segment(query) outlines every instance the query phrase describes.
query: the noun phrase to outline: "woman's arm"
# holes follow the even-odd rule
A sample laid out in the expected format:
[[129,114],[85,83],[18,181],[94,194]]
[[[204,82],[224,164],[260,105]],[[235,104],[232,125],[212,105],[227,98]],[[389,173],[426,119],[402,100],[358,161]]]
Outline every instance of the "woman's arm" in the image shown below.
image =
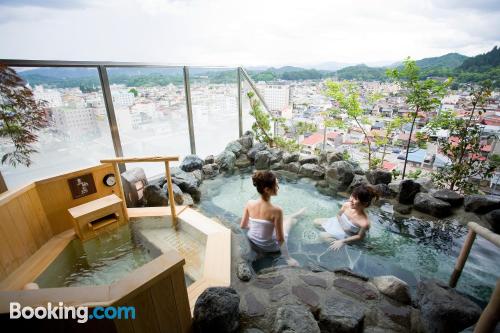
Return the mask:
[[344,239],[336,240],[333,241],[328,249],[333,250],[338,250],[345,244],[364,239],[366,235],[367,228],[360,228],[360,231],[355,235],[348,237]]
[[285,240],[284,238],[283,219],[283,211],[280,209],[278,209],[276,213],[275,225],[276,231],[276,238],[280,245],[281,246]]
[[340,217],[345,210],[346,210],[347,202],[343,204],[337,214],[337,218],[340,219]]
[[244,208],[242,218],[240,223],[240,227],[243,229],[248,229],[249,214],[248,207],[248,203],[246,204]]

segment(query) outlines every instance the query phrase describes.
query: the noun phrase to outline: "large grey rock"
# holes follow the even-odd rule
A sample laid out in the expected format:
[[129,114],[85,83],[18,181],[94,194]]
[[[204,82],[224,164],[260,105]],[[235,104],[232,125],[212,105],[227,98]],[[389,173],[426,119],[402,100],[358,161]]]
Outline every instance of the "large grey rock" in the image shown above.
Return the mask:
[[236,157],[235,154],[229,151],[225,150],[215,158],[215,163],[219,165],[219,169],[225,171],[230,171],[234,169]]
[[376,184],[378,185],[374,185],[374,187],[380,196],[380,197],[385,198],[395,198],[397,195],[397,193],[391,190],[389,186],[385,184]]
[[352,161],[348,161],[351,165],[353,169],[353,172],[357,175],[366,175],[366,173],[361,167],[358,162]]
[[301,165],[308,164],[318,164],[319,160],[317,156],[311,155],[303,155],[299,157],[299,162]]
[[213,155],[209,155],[205,158],[204,163],[205,164],[211,164],[215,163],[215,157]]
[[449,203],[433,197],[433,196],[428,193],[419,193],[415,195],[414,204],[414,208],[419,211],[436,217],[441,218],[451,215],[451,206]]
[[182,203],[180,204],[188,206],[192,206],[194,205],[194,201],[192,197],[189,193],[183,193],[182,196]]
[[423,280],[417,284],[416,297],[416,302],[420,309],[423,320],[423,324],[426,328],[428,332],[459,332],[475,323],[481,314],[481,310],[479,306],[467,298],[459,294],[453,289],[434,280]]
[[462,205],[464,200],[464,196],[448,189],[443,189],[432,192],[433,197],[443,201],[447,202],[453,207],[457,207]]
[[392,175],[390,172],[383,170],[368,170],[365,174],[367,179],[372,185],[383,184],[389,184],[392,180]]
[[400,186],[400,184],[402,180],[393,180],[388,185],[391,191],[396,192],[394,193],[399,194]]
[[319,180],[315,185],[315,186],[319,193],[329,196],[335,196],[337,193],[337,191],[333,189],[330,188],[328,183],[327,181],[323,179],[324,180]]
[[364,175],[359,175],[355,174],[353,179],[347,190],[348,192],[352,192],[354,189],[362,184],[370,184]]
[[405,215],[410,214],[412,210],[412,206],[411,205],[407,205],[396,203],[393,207],[394,211],[395,211],[401,214]]
[[500,197],[491,195],[469,195],[465,197],[464,203],[465,211],[471,211],[478,214],[484,214],[489,212],[493,210],[500,209]]
[[420,184],[417,183],[412,180],[408,179],[401,181],[399,187],[399,194],[398,199],[399,203],[404,204],[413,204],[416,194],[420,192],[420,188],[421,188]]
[[235,166],[240,169],[249,167],[252,163],[249,158],[245,154],[241,154],[236,160],[235,162]]
[[[174,200],[177,205],[182,205],[184,200],[183,197],[183,193],[179,186],[174,183],[172,184],[172,188],[174,196]],[[168,185],[166,182],[163,186],[163,191],[167,193],[168,195]]]
[[197,186],[200,186],[203,180],[203,175],[202,170],[195,170],[189,173],[190,174],[197,180]]
[[238,141],[241,145],[244,148],[242,149],[247,151],[251,149],[253,145],[253,136],[251,135],[243,135]]
[[255,159],[255,155],[259,152],[267,149],[267,147],[264,143],[256,142],[258,143],[254,143],[253,147],[250,149],[249,150],[247,154],[248,158],[253,161]]
[[294,162],[298,162],[300,157],[300,154],[298,153],[293,153],[285,152],[283,156],[283,163],[288,164]]
[[283,169],[290,172],[294,173],[298,173],[300,169],[301,166],[299,162],[290,162],[292,163],[285,164],[283,165]]
[[351,183],[354,178],[354,174],[351,166],[348,162],[344,161],[333,162],[326,170],[325,179],[329,183],[329,187],[337,191],[345,191]]
[[242,153],[243,149],[243,147],[241,143],[237,140],[233,141],[232,141],[226,145],[225,150],[228,151],[232,152],[237,158]]
[[500,233],[500,209],[496,210],[494,210],[488,213],[484,216],[487,222],[491,225],[492,229],[495,233]]
[[212,164],[207,164],[202,167],[202,172],[205,179],[207,179],[214,178],[219,172],[219,168],[218,164],[214,163]]
[[365,315],[363,307],[346,298],[340,297],[336,297],[333,299],[328,299],[323,307],[322,305],[318,318],[318,321],[321,332],[363,332],[363,323]]
[[273,164],[281,162],[284,154],[283,150],[282,150],[278,148],[270,148],[269,151],[271,155],[270,156],[270,164]]
[[285,305],[278,308],[276,314],[274,325],[272,332],[275,333],[319,333],[320,331],[318,325],[311,312],[303,305]]
[[324,168],[316,164],[303,164],[300,168],[299,173],[300,175],[314,179],[321,179],[325,176],[325,172]]
[[421,185],[421,189],[420,191],[425,193],[429,192],[433,188],[433,184],[431,179],[426,177],[422,177],[415,180],[415,182],[416,182]]
[[187,155],[183,160],[179,168],[186,172],[190,172],[196,170],[201,170],[203,165],[204,165],[204,161],[199,157],[196,155]]
[[195,304],[193,315],[193,328],[194,332],[204,333],[207,332],[236,332],[239,326],[239,308],[240,298],[235,289],[223,287],[210,287],[205,290],[198,298]]
[[331,164],[335,162],[342,161],[344,160],[343,155],[343,154],[339,152],[335,153],[334,152],[330,152],[326,154],[328,155],[327,156],[326,161],[328,164]]
[[237,276],[240,280],[245,281],[245,282],[250,280],[252,277],[252,272],[247,262],[241,262],[238,264],[237,271]]
[[146,203],[146,206],[151,207],[167,206],[168,204],[168,197],[166,191],[163,191],[161,187],[159,185],[155,184],[149,184],[144,187],[144,199]]
[[383,294],[401,303],[406,304],[411,304],[411,299],[410,292],[408,284],[394,276],[377,276],[379,277],[374,277],[372,281],[379,291]]
[[181,190],[186,193],[189,193],[195,201],[199,201],[201,197],[201,193],[198,188],[199,184],[199,180],[191,173],[187,173],[183,171],[179,171],[172,175],[172,182],[180,187]]
[[254,165],[257,170],[264,170],[269,169],[271,159],[271,155],[269,151],[265,150],[256,152]]

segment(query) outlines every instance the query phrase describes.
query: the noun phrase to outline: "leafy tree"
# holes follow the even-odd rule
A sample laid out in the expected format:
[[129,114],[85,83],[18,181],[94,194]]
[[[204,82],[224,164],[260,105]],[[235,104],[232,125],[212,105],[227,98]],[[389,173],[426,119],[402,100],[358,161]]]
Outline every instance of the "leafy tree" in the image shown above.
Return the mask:
[[2,164],[9,164],[15,167],[19,164],[24,165],[29,167],[32,163],[30,156],[37,151],[32,145],[38,141],[37,132],[48,125],[47,117],[46,102],[42,101],[36,101],[32,91],[25,84],[25,83],[13,69],[6,66],[0,63],[0,138],[5,138],[14,145],[14,150],[6,153],[1,157]]
[[422,173],[422,170],[421,169],[417,169],[408,173],[408,178],[413,179],[418,179]]
[[491,82],[486,82],[478,87],[471,87],[470,98],[471,96],[471,105],[466,119],[457,117],[455,113],[450,111],[443,111],[434,119],[429,123],[429,131],[434,131],[439,128],[443,128],[449,130],[449,137],[438,140],[441,151],[452,161],[437,172],[433,173],[432,177],[436,184],[441,187],[446,187],[451,190],[456,190],[468,194],[477,192],[477,185],[469,180],[474,177],[486,178],[490,177],[496,166],[482,156],[481,155],[483,147],[487,144],[482,138],[482,126],[478,121],[478,116],[482,113],[481,109],[491,94]]
[[274,117],[269,113],[262,110],[260,101],[256,98],[254,93],[250,91],[247,95],[250,101],[251,110],[250,115],[255,118],[255,122],[252,125],[252,129],[255,134],[256,139],[260,142],[264,143],[272,147],[279,147],[288,151],[296,151],[300,150],[300,146],[295,140],[282,137],[278,135],[276,137],[272,132],[272,123],[275,123],[277,126],[284,125],[285,121],[284,118]]
[[380,147],[381,146],[383,147],[382,151],[382,155],[380,159],[380,167],[382,168],[383,167],[383,163],[385,159],[387,147],[391,140],[393,135],[396,130],[400,129],[405,122],[407,118],[400,116],[396,116],[387,123],[385,130],[385,136],[381,138],[376,138],[375,140],[376,144]]
[[132,88],[129,90],[129,93],[131,93],[135,96],[133,97],[137,97],[139,94],[140,93],[136,90],[138,89]]
[[400,70],[397,69],[387,70],[387,76],[399,83],[405,91],[406,98],[406,102],[412,110],[411,115],[411,127],[408,139],[404,164],[402,175],[403,180],[405,177],[406,169],[411,140],[415,125],[416,120],[420,113],[425,113],[433,111],[439,106],[446,92],[448,87],[451,83],[451,78],[442,83],[432,79],[420,80],[420,70],[413,59],[407,58],[404,62],[404,67]]
[[[356,124],[361,130],[367,143],[368,162],[369,166],[375,166],[372,162],[372,150],[371,152],[372,142],[363,125],[371,124],[365,114],[361,106],[360,95],[358,87],[354,83],[346,82],[334,82],[328,79],[325,83],[326,87],[325,94],[329,97],[336,103],[336,107],[331,110],[330,114],[335,116],[345,112],[349,118],[353,119]],[[367,97],[370,102],[373,102],[381,96],[377,95],[372,95]]]

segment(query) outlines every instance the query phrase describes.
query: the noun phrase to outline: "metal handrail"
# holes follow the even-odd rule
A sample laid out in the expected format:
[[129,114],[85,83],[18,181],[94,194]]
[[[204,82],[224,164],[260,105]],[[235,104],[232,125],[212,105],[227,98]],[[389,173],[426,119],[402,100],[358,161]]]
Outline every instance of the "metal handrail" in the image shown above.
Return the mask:
[[[187,66],[184,64],[180,65],[176,64],[157,62],[152,63],[150,62],[125,62],[103,61],[76,61],[54,60],[39,60],[17,59],[0,59],[0,63],[4,63],[8,66],[21,67],[96,67],[100,66],[109,67],[145,67],[180,68]],[[234,69],[238,67],[234,66],[205,65],[188,65],[192,68],[221,68]]]

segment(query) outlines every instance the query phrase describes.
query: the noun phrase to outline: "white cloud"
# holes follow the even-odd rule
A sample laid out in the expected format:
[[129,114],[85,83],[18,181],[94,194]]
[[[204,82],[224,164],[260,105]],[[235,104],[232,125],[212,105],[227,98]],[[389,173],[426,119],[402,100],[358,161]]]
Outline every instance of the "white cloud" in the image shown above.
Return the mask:
[[398,61],[409,55],[417,59],[452,52],[473,55],[487,51],[500,42],[500,13],[490,1],[482,0],[481,7],[473,8],[464,1],[354,1],[256,0],[252,1],[222,0],[112,0],[98,5],[94,1],[82,6],[82,1],[78,1],[79,6],[67,6],[63,9],[31,6],[0,6],[0,32],[1,58],[136,61],[157,61],[179,64],[214,65],[260,65],[313,64],[329,61],[336,61],[353,63],[383,61]]

